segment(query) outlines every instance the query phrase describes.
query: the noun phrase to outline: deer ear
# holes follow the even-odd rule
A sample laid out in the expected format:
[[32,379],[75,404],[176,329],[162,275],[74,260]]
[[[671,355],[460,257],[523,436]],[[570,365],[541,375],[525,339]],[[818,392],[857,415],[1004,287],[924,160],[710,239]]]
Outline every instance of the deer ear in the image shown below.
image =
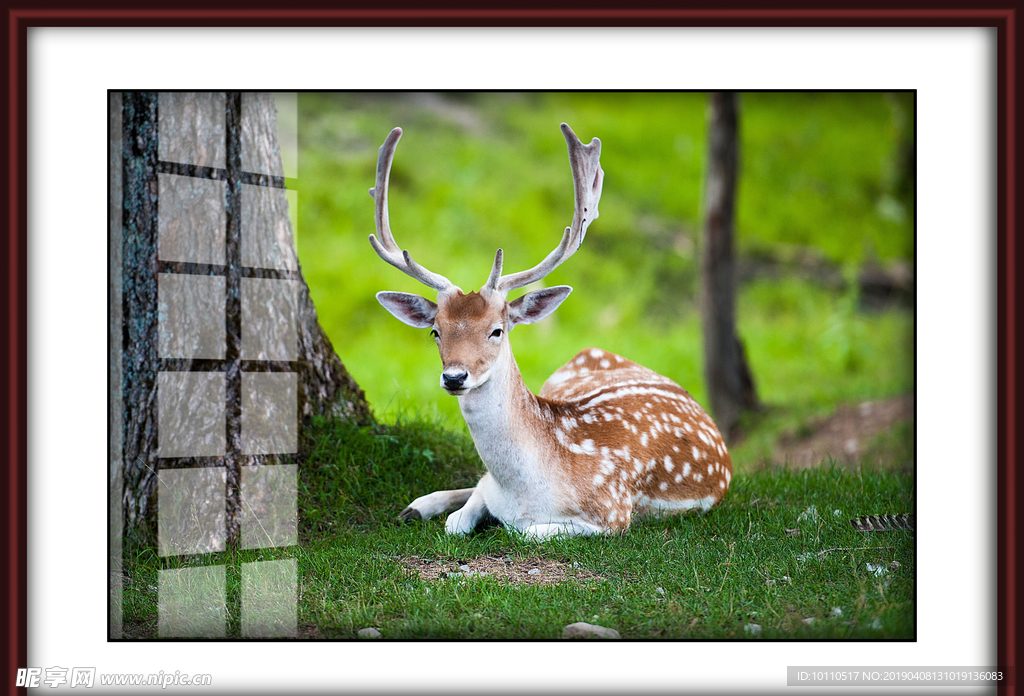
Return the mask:
[[383,291],[377,293],[376,297],[382,306],[403,323],[418,328],[428,328],[432,326],[439,307],[433,302],[421,296],[409,293]]
[[550,315],[566,298],[572,291],[571,286],[555,286],[550,288],[546,288],[528,293],[509,303],[508,310],[510,326],[535,323]]

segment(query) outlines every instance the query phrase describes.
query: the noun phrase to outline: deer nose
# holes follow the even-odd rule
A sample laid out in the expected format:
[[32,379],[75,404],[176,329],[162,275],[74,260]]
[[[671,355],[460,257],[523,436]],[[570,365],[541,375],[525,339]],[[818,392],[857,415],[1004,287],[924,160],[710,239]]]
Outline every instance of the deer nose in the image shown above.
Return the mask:
[[458,390],[462,388],[468,375],[467,371],[461,371],[456,373],[450,373],[446,372],[442,373],[443,385],[445,389],[452,390]]

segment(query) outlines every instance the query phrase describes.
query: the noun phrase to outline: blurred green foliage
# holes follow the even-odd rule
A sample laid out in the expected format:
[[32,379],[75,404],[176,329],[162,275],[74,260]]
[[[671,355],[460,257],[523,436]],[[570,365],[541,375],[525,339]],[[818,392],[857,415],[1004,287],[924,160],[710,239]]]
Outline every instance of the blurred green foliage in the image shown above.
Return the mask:
[[[584,142],[600,137],[605,181],[599,216],[578,253],[544,280],[547,285],[568,284],[577,289],[552,317],[511,335],[516,357],[528,385],[536,392],[547,376],[582,348],[595,345],[624,355],[672,378],[704,401],[701,329],[697,307],[706,96],[700,93],[300,93],[299,136],[298,235],[300,260],[323,326],[349,370],[367,393],[377,415],[390,423],[401,413],[440,419],[456,429],[465,429],[455,400],[437,387],[440,362],[428,333],[398,323],[379,306],[373,295],[382,289],[434,294],[377,258],[366,239],[374,230],[371,188],[379,145],[394,125],[406,131],[395,156],[389,193],[391,225],[399,245],[427,267],[445,275],[468,293],[484,283],[497,248],[504,248],[507,272],[533,266],[555,246],[573,211],[571,176],[559,123],[568,122]],[[863,263],[901,261],[913,268],[913,95],[873,93],[747,93],[741,97],[741,167],[736,224],[738,258],[765,261],[773,272],[752,275],[739,287],[738,322],[762,401],[801,413],[819,412],[846,400],[887,397],[913,387],[913,315],[906,309],[861,312],[854,280]],[[777,262],[808,254],[847,282],[829,285]]]

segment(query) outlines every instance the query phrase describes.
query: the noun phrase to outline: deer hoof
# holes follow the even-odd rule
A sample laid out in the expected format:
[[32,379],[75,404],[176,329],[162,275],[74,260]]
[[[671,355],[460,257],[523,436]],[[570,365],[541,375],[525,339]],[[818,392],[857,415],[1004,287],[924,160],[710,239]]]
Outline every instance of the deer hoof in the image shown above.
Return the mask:
[[410,523],[416,520],[422,520],[422,514],[417,510],[411,507],[407,507],[399,514],[398,518],[400,522]]

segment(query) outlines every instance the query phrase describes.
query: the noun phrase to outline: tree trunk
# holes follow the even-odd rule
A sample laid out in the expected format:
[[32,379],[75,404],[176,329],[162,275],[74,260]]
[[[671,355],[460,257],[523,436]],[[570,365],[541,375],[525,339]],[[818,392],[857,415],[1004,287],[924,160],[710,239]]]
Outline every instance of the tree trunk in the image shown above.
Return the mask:
[[735,291],[733,246],[736,187],[738,168],[738,98],[735,93],[721,92],[709,94],[708,159],[705,186],[701,308],[704,330],[704,350],[705,374],[711,410],[720,429],[728,440],[734,438],[739,418],[744,411],[757,409],[758,403],[753,377],[746,360],[744,348],[735,330]]
[[[120,163],[112,155],[111,186],[121,190],[121,216],[112,215],[111,279],[120,286],[112,292],[112,413],[121,412],[111,436],[120,438],[124,530],[149,546],[157,539],[157,482],[163,471],[206,469],[211,476],[194,477],[211,485],[212,507],[209,544],[194,536],[186,546],[201,552],[240,542],[240,476],[244,467],[296,461],[301,444],[300,425],[316,414],[331,414],[361,422],[373,421],[364,394],[346,370],[319,324],[297,257],[290,222],[273,95],[252,93],[124,93],[120,99],[121,114],[112,114],[111,138],[119,137]],[[160,535],[174,534],[161,515]]]

